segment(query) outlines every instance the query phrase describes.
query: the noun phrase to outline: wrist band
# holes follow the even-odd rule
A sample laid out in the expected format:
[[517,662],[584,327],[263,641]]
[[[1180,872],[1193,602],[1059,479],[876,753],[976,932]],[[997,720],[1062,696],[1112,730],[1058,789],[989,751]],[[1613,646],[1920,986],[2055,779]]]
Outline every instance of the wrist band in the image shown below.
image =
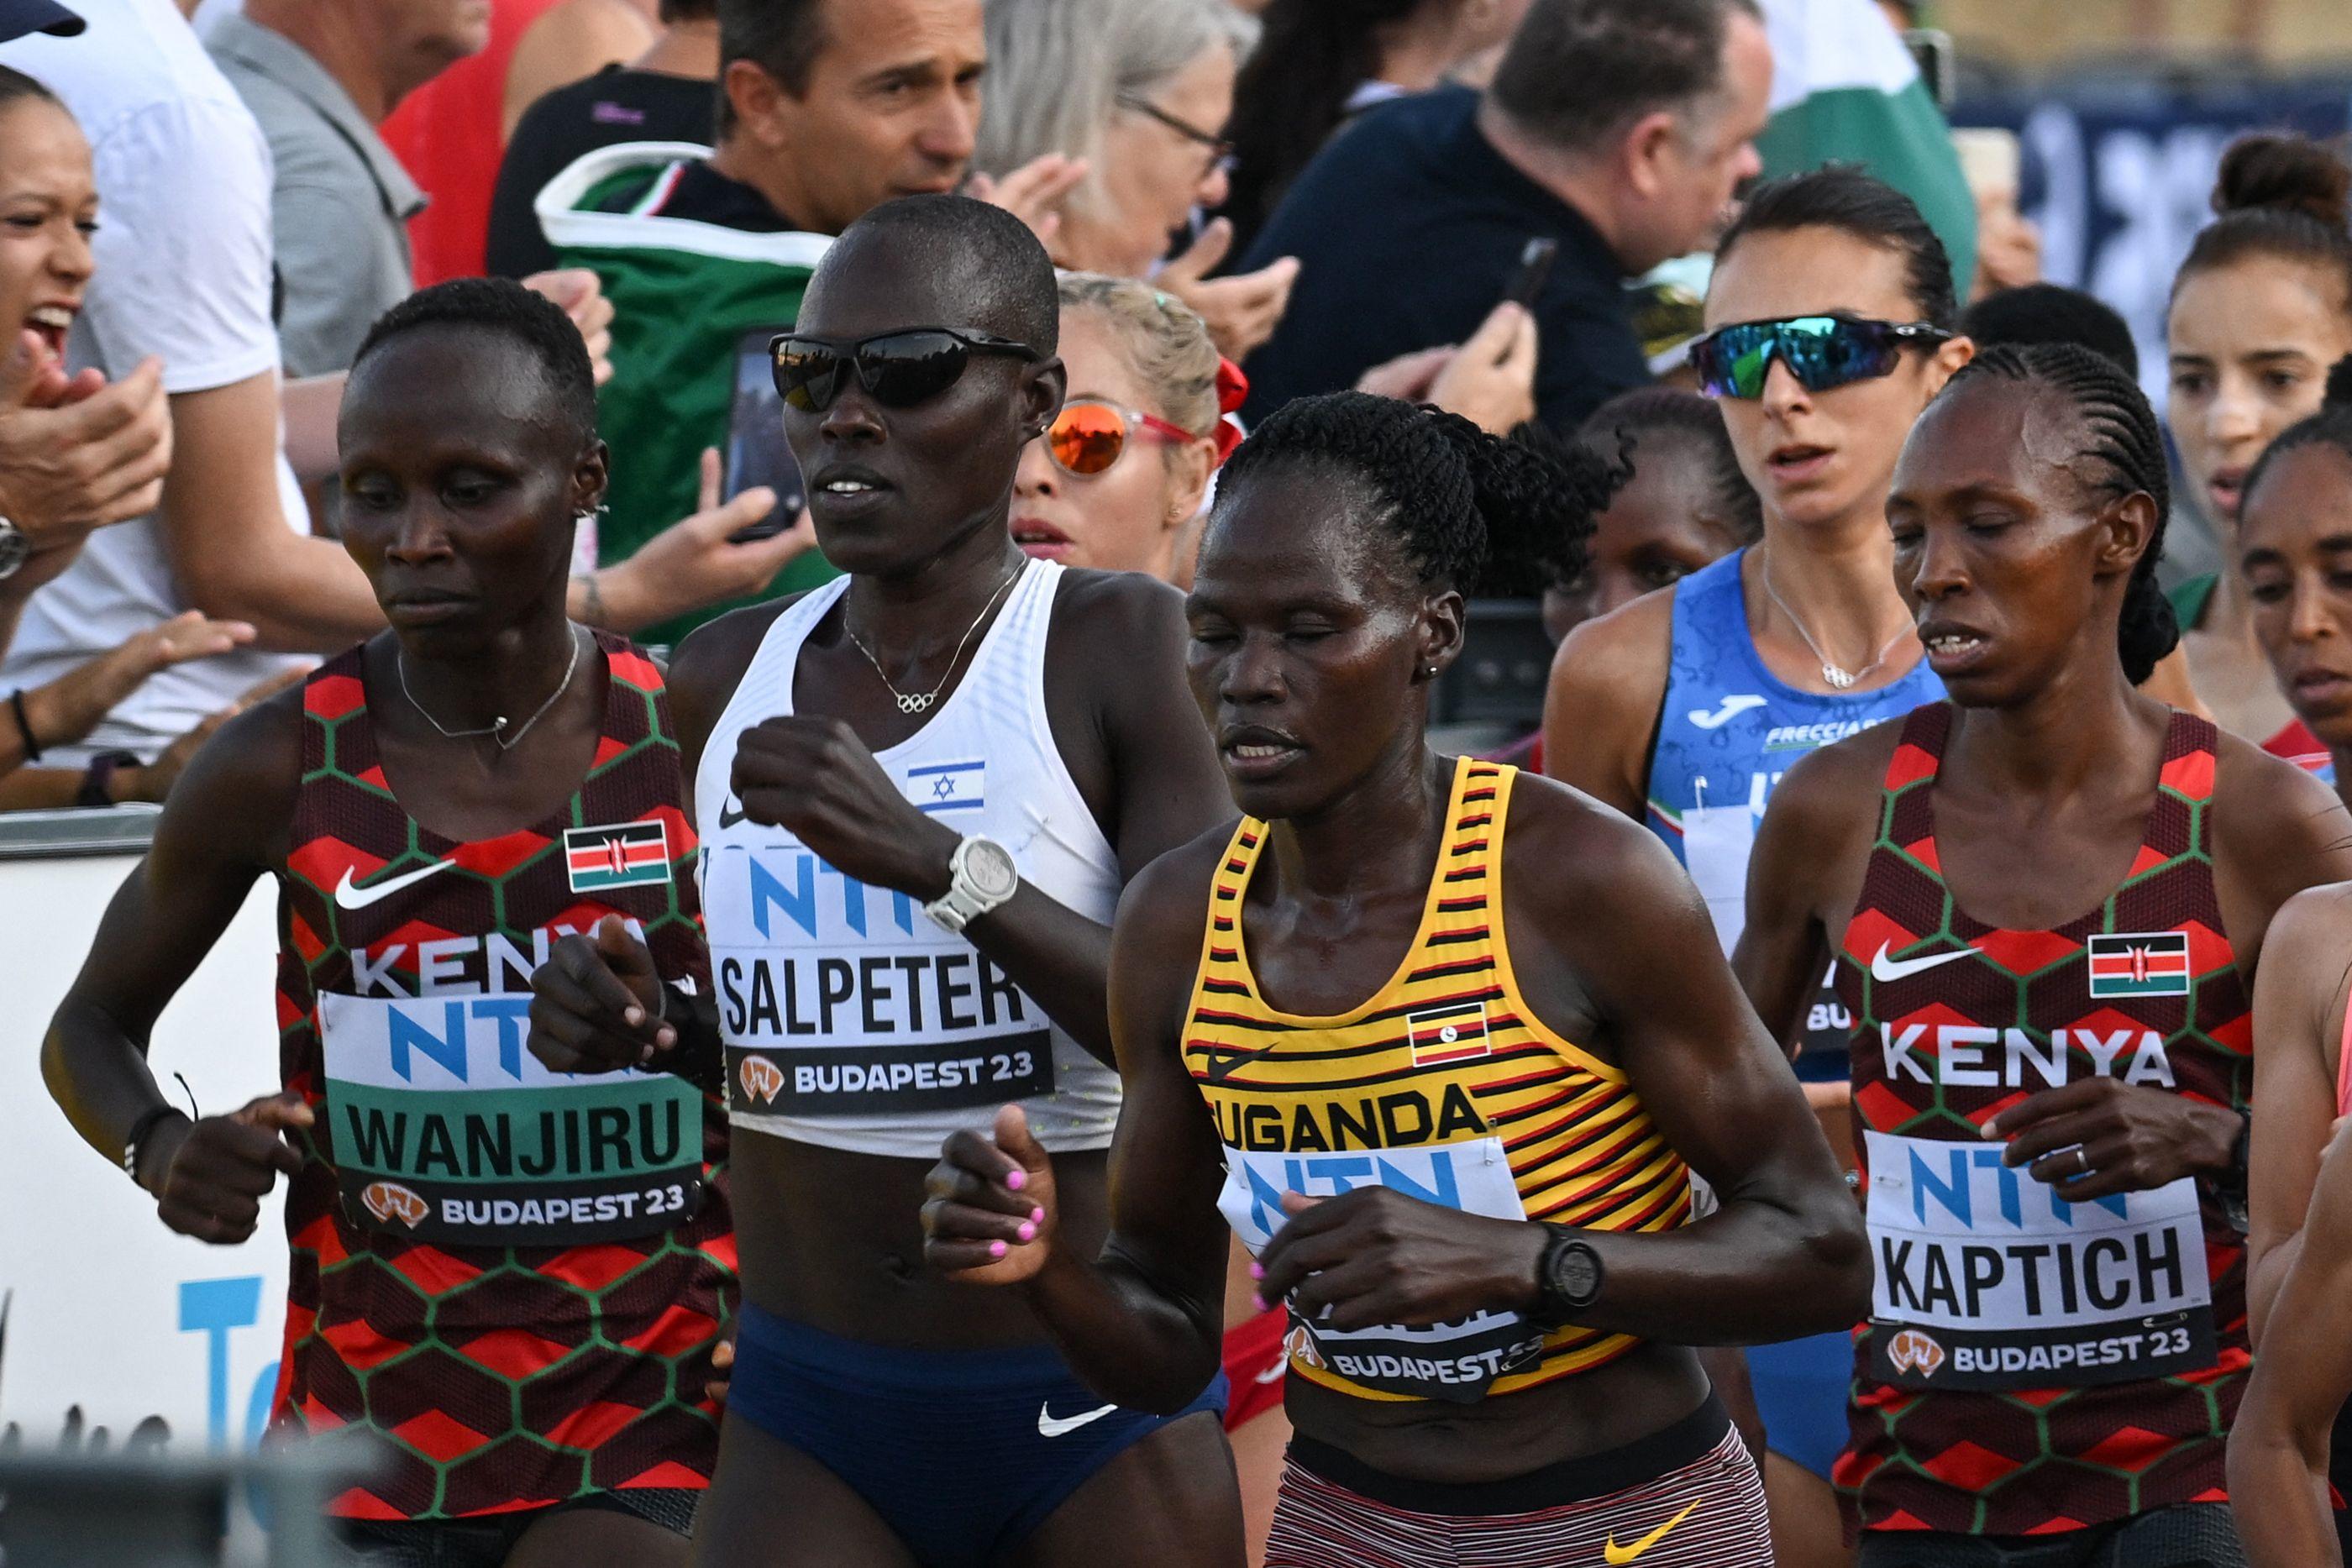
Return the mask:
[[25,706],[23,690],[19,688],[11,692],[9,699],[10,709],[19,735],[26,761],[37,763],[42,759],[43,750],[29,722]]
[[159,1122],[178,1113],[174,1107],[164,1103],[143,1113],[134,1124],[125,1143],[122,1163],[125,1171],[135,1182],[137,1178],[136,1167],[140,1153],[147,1135]]

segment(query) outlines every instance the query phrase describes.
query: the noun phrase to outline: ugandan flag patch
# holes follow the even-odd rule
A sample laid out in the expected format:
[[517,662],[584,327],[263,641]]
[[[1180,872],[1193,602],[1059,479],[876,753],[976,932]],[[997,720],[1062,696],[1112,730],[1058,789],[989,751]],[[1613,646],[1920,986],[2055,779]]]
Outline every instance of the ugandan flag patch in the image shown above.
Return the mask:
[[570,889],[574,893],[592,893],[629,886],[664,884],[670,880],[670,860],[663,820],[566,830],[563,837]]
[[2190,990],[2190,961],[2187,932],[2097,935],[2088,938],[2089,995],[2094,998],[2189,995]]
[[1406,1019],[1413,1065],[1417,1068],[1482,1058],[1489,1053],[1486,1009],[1483,1000],[1444,1005],[1410,1014]]

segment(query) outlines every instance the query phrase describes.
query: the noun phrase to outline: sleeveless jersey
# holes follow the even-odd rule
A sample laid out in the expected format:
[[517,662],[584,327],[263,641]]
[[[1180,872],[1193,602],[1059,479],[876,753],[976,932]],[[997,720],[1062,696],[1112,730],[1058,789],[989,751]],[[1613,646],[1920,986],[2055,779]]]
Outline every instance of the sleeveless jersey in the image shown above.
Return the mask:
[[1648,778],[1648,823],[1685,864],[1706,901],[1725,952],[1730,953],[1744,927],[1747,868],[1769,794],[1789,768],[1807,753],[1944,696],[1942,685],[1923,659],[1895,684],[1849,695],[1812,693],[1785,685],[1766,668],[1756,649],[1741,584],[1742,549],[1681,580],[1674,588],[1670,674]]
[[[1241,918],[1268,828],[1245,818],[1215,875],[1183,1044],[1184,1064],[1209,1104],[1226,1152],[1227,1177],[1219,1207],[1254,1254],[1285,1224],[1284,1192],[1323,1197],[1372,1184],[1466,1212],[1611,1231],[1662,1231],[1687,1222],[1692,1206],[1688,1169],[1656,1128],[1622,1071],[1548,1030],[1522,998],[1503,931],[1502,844],[1516,769],[1466,758],[1456,760],[1445,835],[1418,932],[1393,977],[1359,1008],[1324,1018],[1284,1013],[1265,1001],[1250,967]],[[1482,1311],[1456,1322],[1342,1332],[1294,1317],[1288,1344],[1292,1372],[1360,1398],[1470,1402],[1599,1367],[1638,1343],[1631,1335],[1572,1327],[1548,1332],[1515,1312]]]
[[2015,1535],[2082,1528],[2176,1504],[2225,1500],[2224,1446],[2248,1367],[2243,1245],[2210,1187],[2186,1177],[2160,1188],[2070,1205],[1979,1134],[1987,1119],[2032,1094],[2094,1073],[2241,1108],[2252,1082],[2250,1000],[2223,928],[2210,847],[2216,733],[2210,722],[2175,712],[2143,844],[2127,878],[2099,907],[2053,931],[1996,930],[1961,910],[1940,873],[1933,820],[1935,782],[1956,710],[1939,703],[1911,715],[1887,771],[1876,842],[1838,961],[1839,989],[1858,1019],[1852,1071],[1875,1274],[1872,1316],[1857,1335],[1851,1440],[1836,1479],[1857,1491],[1864,1528]]
[[[1090,1056],[971,943],[931,921],[911,895],[860,883],[824,862],[784,828],[748,821],[731,792],[730,775],[740,736],[769,717],[794,713],[793,685],[803,642],[847,591],[845,578],[815,589],[778,614],[711,735],[697,781],[698,819],[706,831],[700,870],[734,1126],[824,1146],[930,1163],[950,1132],[985,1122],[997,1105],[1019,1101],[1048,1150],[1101,1149],[1109,1144],[1120,1101],[1117,1072]],[[1122,887],[1118,861],[1056,750],[1044,695],[1047,636],[1061,567],[1028,562],[958,684],[916,734],[876,757],[913,803],[961,834],[989,837],[1009,851],[1023,880],[1087,919],[1109,925]]]
[[304,1167],[289,1189],[289,1301],[274,1420],[310,1433],[363,1424],[382,1438],[386,1473],[334,1499],[333,1514],[376,1520],[434,1520],[509,1511],[616,1488],[702,1488],[716,1455],[716,1413],[702,1390],[733,1281],[734,1245],[722,1184],[725,1125],[719,1104],[668,1073],[553,1074],[525,1050],[530,976],[556,937],[617,913],[639,930],[663,976],[694,988],[704,983],[679,758],[658,671],[623,640],[598,635],[609,691],[594,764],[565,807],[533,827],[480,841],[452,841],[409,818],[382,771],[357,648],[311,675],[304,690],[303,775],[279,893],[281,1076],[317,1113]]

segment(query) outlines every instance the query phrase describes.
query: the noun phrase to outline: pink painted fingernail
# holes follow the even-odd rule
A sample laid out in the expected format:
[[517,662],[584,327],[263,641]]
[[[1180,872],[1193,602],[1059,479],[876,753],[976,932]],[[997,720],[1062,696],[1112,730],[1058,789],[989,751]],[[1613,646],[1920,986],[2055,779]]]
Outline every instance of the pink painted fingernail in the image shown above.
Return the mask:
[[1026,1184],[1026,1171],[1017,1168],[1005,1176],[1004,1184],[1008,1189],[1013,1191],[1021,1191]]
[[1045,1213],[1042,1207],[1038,1207],[1032,1209],[1029,1217],[1031,1221],[1041,1224],[1045,1217]]
[[1034,1239],[1037,1232],[1036,1224],[1030,1222],[1024,1222],[1018,1228],[1016,1233],[1020,1240],[1025,1242]]
[[1262,1263],[1253,1260],[1250,1265],[1250,1275],[1255,1280],[1262,1280],[1265,1276],[1265,1271]]
[[1006,1255],[1009,1249],[1008,1244],[1000,1239],[990,1244],[990,1255],[993,1258],[1002,1259]]
[[1271,1305],[1261,1294],[1253,1292],[1252,1300],[1257,1311],[1262,1312],[1271,1310]]

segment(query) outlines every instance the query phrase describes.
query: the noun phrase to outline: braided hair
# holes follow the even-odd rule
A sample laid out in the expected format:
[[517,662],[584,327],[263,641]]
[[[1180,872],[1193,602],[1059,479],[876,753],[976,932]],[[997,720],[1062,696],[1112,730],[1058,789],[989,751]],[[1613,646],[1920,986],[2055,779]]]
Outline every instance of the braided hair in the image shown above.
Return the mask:
[[1580,430],[1580,439],[1603,458],[1626,467],[1629,479],[1642,468],[1643,448],[1651,448],[1651,459],[1669,464],[1675,460],[1669,454],[1678,451],[1702,469],[1711,501],[1746,545],[1760,539],[1764,528],[1761,499],[1741,468],[1717,401],[1672,387],[1638,387],[1609,400],[1590,414]]
[[2352,355],[2336,362],[2328,374],[2321,410],[2284,431],[2273,440],[2256,461],[2244,482],[2242,495],[2249,502],[2275,459],[2294,448],[2323,443],[2333,445],[2352,459]]
[[2170,504],[2166,451],[2158,417],[2136,381],[2107,357],[2074,344],[2051,343],[1989,348],[1952,377],[1941,395],[1949,398],[1957,388],[1995,379],[2042,389],[2063,402],[2081,425],[2085,440],[2077,457],[2102,465],[2105,474],[2085,482],[2106,499],[2145,493],[2154,503],[2156,527],[2130,574],[2119,625],[2119,653],[2127,679],[2137,687],[2178,644],[2180,632],[2171,607],[2155,577]]
[[1594,515],[1604,507],[1617,480],[1613,466],[1586,449],[1564,445],[1550,452],[1489,435],[1470,422],[1452,413],[1353,391],[1295,400],[1257,426],[1225,467],[1220,483],[1219,515],[1265,470],[1302,464],[1357,486],[1373,506],[1350,510],[1351,521],[1391,534],[1418,583],[1432,589],[1524,595],[1580,571]]

